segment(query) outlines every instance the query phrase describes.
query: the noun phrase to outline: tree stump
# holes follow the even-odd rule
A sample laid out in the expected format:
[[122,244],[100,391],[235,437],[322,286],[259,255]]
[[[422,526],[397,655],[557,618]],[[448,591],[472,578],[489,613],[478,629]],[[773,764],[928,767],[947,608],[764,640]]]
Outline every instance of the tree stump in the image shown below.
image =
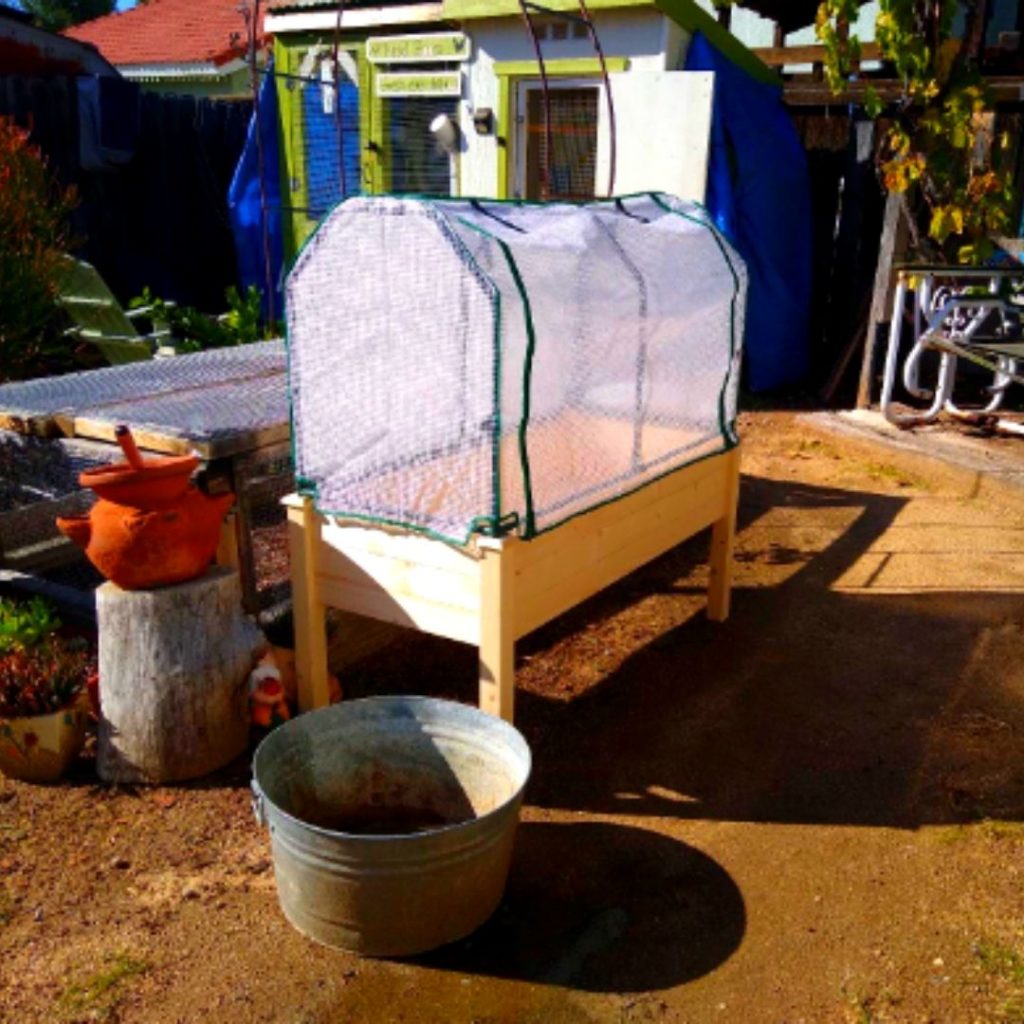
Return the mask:
[[200,578],[182,584],[146,591],[125,591],[109,581],[96,591],[99,644],[100,712],[97,771],[106,781],[163,783],[198,777],[223,766],[245,750],[248,742],[248,713],[247,676],[264,641],[259,629],[242,613],[239,575],[233,570],[215,566]]

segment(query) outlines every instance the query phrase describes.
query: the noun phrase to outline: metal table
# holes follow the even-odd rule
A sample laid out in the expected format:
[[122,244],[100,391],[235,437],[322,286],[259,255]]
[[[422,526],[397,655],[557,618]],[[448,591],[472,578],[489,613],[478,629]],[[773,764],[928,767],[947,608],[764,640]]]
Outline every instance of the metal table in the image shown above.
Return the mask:
[[140,448],[162,453],[178,454],[193,451],[201,457],[207,490],[232,490],[237,498],[235,522],[238,560],[246,608],[258,610],[251,527],[253,507],[291,490],[292,480],[285,348],[282,341],[270,341],[100,369],[0,386],[0,428],[38,437],[74,437],[115,444],[114,430],[119,423],[129,425]]
[[[1019,323],[1020,309],[997,297],[1008,279],[1024,278],[1024,266],[1010,265],[975,267],[954,267],[944,265],[898,264],[879,409],[891,423],[902,427],[930,423],[943,411],[960,418],[981,414],[994,414],[1000,407],[1009,384],[1017,379],[1017,356],[1001,355],[993,367],[983,361],[994,373],[987,403],[979,408],[964,411],[952,399],[958,358],[971,359],[970,347],[981,338],[978,332],[991,320],[990,313]],[[928,402],[927,408],[905,413],[897,410],[895,398],[904,328],[909,311],[912,329],[912,345],[903,363],[902,384],[909,396]],[[940,352],[935,387],[924,387],[918,379],[922,357],[927,350]]]

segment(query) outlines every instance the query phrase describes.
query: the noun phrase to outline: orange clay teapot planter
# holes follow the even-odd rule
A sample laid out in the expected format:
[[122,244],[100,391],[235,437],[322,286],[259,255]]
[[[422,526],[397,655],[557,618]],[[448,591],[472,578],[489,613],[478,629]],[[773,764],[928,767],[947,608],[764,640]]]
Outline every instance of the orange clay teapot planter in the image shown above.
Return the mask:
[[209,565],[217,548],[222,520],[235,499],[231,494],[208,497],[190,481],[199,460],[194,456],[142,458],[127,427],[117,427],[117,439],[128,461],[82,472],[79,483],[95,490],[99,498],[88,516],[59,518],[56,526],[83,549],[91,562],[105,577],[126,590],[148,589],[183,582],[200,576]]
[[143,458],[129,429],[124,426],[117,426],[115,435],[127,461],[94,468],[80,473],[79,484],[95,491],[99,498],[119,505],[147,509],[166,506],[185,494],[191,483],[191,475],[200,462],[194,455]]

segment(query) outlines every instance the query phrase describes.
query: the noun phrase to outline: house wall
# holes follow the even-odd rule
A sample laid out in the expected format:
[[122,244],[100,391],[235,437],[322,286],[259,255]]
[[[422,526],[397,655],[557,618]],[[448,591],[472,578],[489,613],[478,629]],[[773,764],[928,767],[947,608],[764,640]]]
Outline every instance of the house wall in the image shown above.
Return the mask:
[[994,0],[987,35],[987,45],[997,45],[999,32],[1017,30],[1019,15],[1019,0]]
[[[621,92],[622,116],[618,119],[616,152],[621,156],[616,191],[661,188],[702,199],[711,88],[709,81],[682,83],[681,74],[690,35],[651,5],[593,11],[594,21],[611,71],[619,84],[613,85],[613,95]],[[514,98],[518,82],[538,79],[534,47],[519,17],[506,17],[466,21],[461,28],[473,41],[470,59],[461,64],[464,91],[456,104],[461,137],[459,154],[453,159],[452,193],[485,197],[507,197],[514,164]],[[317,74],[311,51],[329,54],[333,41],[331,32],[278,32],[274,48],[281,136],[284,240],[286,256],[294,256],[316,224],[307,211],[300,87],[286,76]],[[386,111],[374,88],[378,68],[365,59],[365,36],[386,33],[386,29],[368,29],[358,38],[347,38],[342,45],[358,68],[360,98],[361,189],[369,193],[388,190]],[[550,76],[600,81],[599,65],[590,37],[572,38],[544,38],[541,45]],[[675,163],[680,152],[696,166],[680,167],[678,173],[643,158],[667,123],[673,131],[672,144],[662,147]],[[604,192],[610,151],[603,99],[599,101],[598,192]],[[475,132],[473,112],[488,107],[496,118],[493,132],[483,136]],[[688,140],[675,144],[684,124],[694,124],[701,137],[699,146]],[[436,23],[402,26],[401,32],[425,33],[451,30]],[[439,110],[454,103],[438,99]],[[643,169],[658,166],[649,178]],[[629,76],[644,73],[644,82]]]
[[[518,81],[524,77],[538,79],[536,70],[526,76],[499,73],[512,64],[535,65],[534,47],[520,19],[504,18],[474,22],[468,27],[473,43],[473,55],[466,67],[466,86],[460,109],[460,125],[465,147],[460,155],[459,188],[462,195],[505,197],[514,130],[512,94]],[[618,66],[624,58],[630,71],[660,71],[680,67],[685,56],[686,36],[678,27],[654,10],[630,9],[597,12],[593,19],[607,59]],[[595,52],[589,38],[542,41],[542,53],[553,74],[575,77],[596,78],[599,73]],[[472,110],[490,107],[497,119],[495,133],[484,137],[474,134]],[[633,127],[632,121],[619,127],[628,135]]]
[[[711,72],[668,71],[620,72],[609,76],[617,122],[614,194],[625,195],[638,192],[657,191],[698,202],[705,202],[715,75]],[[608,119],[602,117],[599,121],[596,178],[598,195],[608,194],[610,156],[612,142]],[[651,138],[657,138],[657,145],[650,145]]]
[[194,80],[186,78],[161,79],[151,78],[137,78],[128,73],[125,77],[137,82],[144,91],[165,95],[192,96],[198,98],[233,100],[240,99],[251,99],[251,90],[248,69],[242,68],[230,74],[214,79],[206,79]]

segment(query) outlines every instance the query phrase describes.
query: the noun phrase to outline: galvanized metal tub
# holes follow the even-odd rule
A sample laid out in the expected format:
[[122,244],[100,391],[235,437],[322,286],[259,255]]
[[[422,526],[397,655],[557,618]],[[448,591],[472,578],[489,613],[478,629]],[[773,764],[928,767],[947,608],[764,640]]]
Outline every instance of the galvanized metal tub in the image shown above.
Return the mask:
[[279,899],[284,914],[297,929],[317,941],[370,956],[399,956],[421,953],[470,934],[494,912],[504,891],[522,796],[531,768],[530,750],[520,733],[507,723],[466,705],[424,697],[380,697],[347,702],[300,716],[276,729],[256,749],[253,764],[254,807],[259,821],[269,827]]

